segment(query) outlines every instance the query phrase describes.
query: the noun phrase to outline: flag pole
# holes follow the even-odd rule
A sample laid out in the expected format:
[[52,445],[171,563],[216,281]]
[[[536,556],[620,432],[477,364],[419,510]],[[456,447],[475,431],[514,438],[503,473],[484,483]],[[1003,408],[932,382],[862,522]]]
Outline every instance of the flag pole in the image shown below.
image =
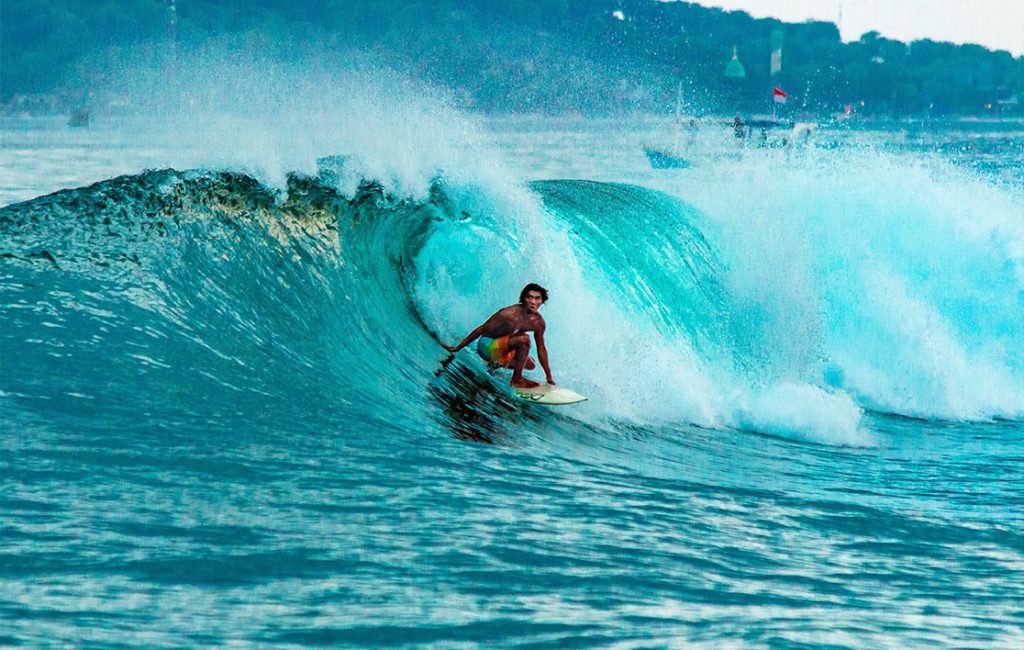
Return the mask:
[[772,121],[777,123],[777,103],[775,95],[775,89],[777,85],[777,77],[781,73],[782,63],[783,33],[781,29],[773,29],[770,34],[770,43],[771,47],[770,62],[770,84],[772,88],[771,92],[772,114]]

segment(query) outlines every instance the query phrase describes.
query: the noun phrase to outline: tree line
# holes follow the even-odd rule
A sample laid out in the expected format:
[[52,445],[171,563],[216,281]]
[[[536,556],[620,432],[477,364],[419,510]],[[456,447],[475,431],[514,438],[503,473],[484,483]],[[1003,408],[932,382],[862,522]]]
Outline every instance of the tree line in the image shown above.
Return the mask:
[[[850,106],[859,114],[884,116],[1024,114],[1024,58],[974,45],[957,45],[926,40],[903,43],[872,32],[851,43],[842,43],[837,25],[827,22],[788,23],[681,2],[630,0],[310,0],[298,4],[284,0],[4,0],[0,5],[0,95],[6,105],[19,95],[48,93],[80,98],[140,57],[151,65],[175,64],[187,73],[190,53],[215,40],[286,52],[299,43],[304,56],[318,48],[334,54],[370,53],[399,70],[446,86],[467,106],[487,112],[568,112],[604,114],[626,111],[661,112],[671,111],[681,88],[687,113],[762,112],[770,106],[772,87],[779,87],[789,94],[786,111],[831,114]],[[773,30],[782,41],[782,67],[776,76],[769,69]],[[724,75],[734,50],[745,75]]]

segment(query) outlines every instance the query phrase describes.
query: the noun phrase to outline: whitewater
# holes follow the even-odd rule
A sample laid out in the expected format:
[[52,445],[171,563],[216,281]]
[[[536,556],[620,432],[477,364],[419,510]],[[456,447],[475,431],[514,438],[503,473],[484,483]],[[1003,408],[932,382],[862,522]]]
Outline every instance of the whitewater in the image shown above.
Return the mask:
[[[641,146],[675,135],[657,116],[605,119],[474,116],[442,92],[377,69],[317,76],[286,69],[253,77],[238,70],[200,68],[196,89],[233,79],[215,99],[195,91],[184,106],[157,105],[148,116],[98,118],[89,129],[69,130],[60,119],[4,117],[0,198],[0,645],[568,647],[1019,648],[1024,641],[1024,456],[1024,124],[897,124],[822,128],[803,148],[738,148],[728,130],[707,119],[694,146],[702,162],[687,170],[651,170]],[[549,288],[547,344],[556,381],[590,397],[584,404],[548,409],[519,403],[470,350],[451,357],[443,350],[517,295],[527,281]]]

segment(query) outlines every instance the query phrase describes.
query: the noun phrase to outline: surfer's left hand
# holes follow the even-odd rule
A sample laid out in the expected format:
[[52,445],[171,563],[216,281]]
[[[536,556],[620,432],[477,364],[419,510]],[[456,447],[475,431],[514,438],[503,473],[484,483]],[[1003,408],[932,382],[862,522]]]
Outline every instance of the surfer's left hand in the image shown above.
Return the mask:
[[546,379],[546,383],[553,386],[557,384],[556,383],[551,377],[549,377]]

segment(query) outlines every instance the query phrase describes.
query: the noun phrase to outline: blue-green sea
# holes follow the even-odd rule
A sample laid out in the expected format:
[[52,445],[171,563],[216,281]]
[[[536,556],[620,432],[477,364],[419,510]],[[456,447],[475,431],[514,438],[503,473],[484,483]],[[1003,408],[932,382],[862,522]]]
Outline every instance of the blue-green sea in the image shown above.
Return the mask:
[[[642,147],[675,140],[675,129],[662,117],[586,118],[478,117],[441,99],[345,93],[290,108],[293,97],[257,111],[130,116],[96,113],[89,127],[70,129],[63,118],[4,117],[0,185],[0,647],[853,648],[1022,648],[1024,630],[1024,124],[1017,122],[820,123],[810,137],[780,147],[738,143],[722,120],[705,119],[685,147],[688,169],[651,170]],[[558,409],[520,403],[469,349],[451,359],[438,342],[455,343],[494,311],[514,302],[527,281],[547,286],[547,344],[555,380],[590,400]]]

